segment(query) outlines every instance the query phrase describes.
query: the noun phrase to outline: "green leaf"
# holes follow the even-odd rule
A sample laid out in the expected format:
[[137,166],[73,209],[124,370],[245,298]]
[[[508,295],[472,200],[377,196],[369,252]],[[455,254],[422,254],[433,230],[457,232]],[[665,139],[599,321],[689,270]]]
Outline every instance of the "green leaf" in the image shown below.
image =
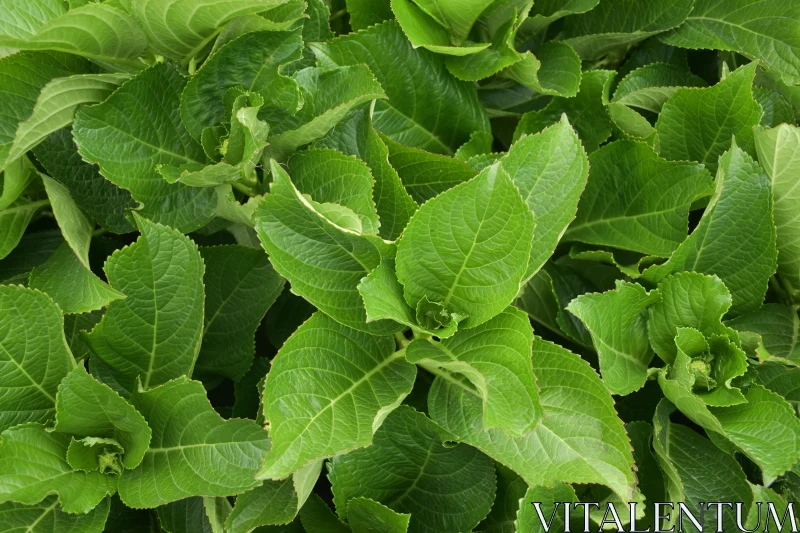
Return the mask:
[[[325,43],[311,46],[321,66],[353,65],[365,63],[376,76],[389,99],[376,102],[373,114],[374,127],[397,143],[426,150],[435,153],[452,154],[475,130],[489,130],[488,118],[484,109],[479,104],[474,85],[456,80],[446,69],[441,58],[425,50],[413,49],[397,23],[389,21],[355,34],[344,36]],[[456,123],[450,120],[455,116],[460,117]]]
[[255,487],[259,484],[254,478],[263,456],[270,446],[267,434],[254,421],[238,419],[224,420],[215,412],[207,398],[203,386],[198,382],[182,377],[147,391],[137,391],[131,398],[131,403],[146,419],[152,430],[151,443],[140,465],[134,469],[124,471],[119,482],[119,494],[124,504],[136,508],[151,508],[191,496],[231,496]]
[[795,122],[795,114],[792,105],[778,91],[756,85],[753,88],[753,96],[762,108],[763,112],[760,125],[767,127],[776,127],[784,123],[791,124]]
[[131,469],[137,467],[150,443],[151,432],[144,418],[126,401],[109,388],[88,375],[85,369],[80,365],[61,382],[56,399],[56,420],[55,431],[85,437],[112,439],[120,444],[125,454],[117,459],[124,468]]
[[403,352],[395,352],[394,338],[390,336],[375,336],[359,332],[337,323],[325,315],[317,313],[300,327],[285,343],[274,360],[266,381],[264,395],[264,413],[269,426],[272,448],[257,476],[261,479],[281,479],[311,462],[371,444],[373,435],[386,417],[410,393],[417,369],[405,361]]
[[84,72],[90,69],[88,61],[71,55],[53,52],[22,52],[0,58],[0,131],[0,168],[5,168],[8,161],[8,155],[15,140],[19,125],[28,119],[34,111],[40,92],[51,80]]
[[639,108],[656,113],[660,113],[664,103],[681,87],[704,87],[706,84],[704,80],[693,74],[685,67],[672,64],[656,62],[646,65],[631,72],[620,81],[613,95],[612,102]]
[[605,383],[614,394],[626,395],[642,387],[646,382],[648,366],[653,356],[647,337],[646,310],[661,299],[658,291],[648,292],[638,284],[619,281],[615,290],[599,294],[587,294],[580,296],[568,305],[567,310],[581,319],[591,334],[599,359],[600,370]]
[[179,232],[136,216],[141,235],[135,243],[112,254],[104,266],[110,285],[127,296],[124,300],[112,302],[102,320],[86,338],[93,354],[109,367],[110,374],[128,392],[135,391],[137,378],[145,389],[159,385],[177,377],[190,374],[198,354],[202,337],[204,294],[202,278],[204,266],[196,245]]
[[372,126],[372,117],[368,108],[363,107],[352,112],[349,117],[338,124],[323,138],[317,141],[314,146],[334,149],[346,154],[356,156],[366,163],[374,179],[373,197],[380,222],[379,236],[388,240],[396,240],[418,207],[404,187],[397,172],[389,162],[389,150]]
[[10,47],[23,50],[52,50],[80,55],[101,62],[116,63],[132,68],[144,66],[141,62],[134,60],[144,52],[148,44],[146,36],[137,22],[124,11],[103,3],[89,3],[84,6],[68,10],[63,2],[52,0],[4,0],[0,22],[0,46]]
[[598,7],[582,14],[571,15],[563,20],[564,30],[560,37],[573,47],[584,60],[598,59],[619,49],[623,49],[647,38],[680,25],[692,11],[694,0],[681,0],[665,3],[655,0],[619,0],[615,2],[602,1]]
[[56,181],[46,176],[41,176],[56,219],[66,241],[84,267],[89,269],[88,255],[94,226],[93,222],[80,210],[71,197],[68,189]]
[[397,513],[411,513],[409,532],[453,532],[470,531],[488,514],[495,496],[495,473],[492,461],[479,451],[463,444],[453,446],[444,444],[454,437],[413,408],[402,406],[395,410],[376,434],[373,446],[333,458],[329,473],[338,515],[349,517],[349,501],[360,497],[369,498],[385,505]]
[[752,385],[745,395],[748,403],[727,407],[710,408],[724,430],[724,435],[746,453],[762,470],[764,484],[768,486],[779,476],[792,467],[800,458],[800,421],[789,404],[780,396],[759,385]]
[[415,308],[423,298],[440,304],[449,312],[465,317],[460,327],[468,328],[477,326],[498,314],[515,298],[526,270],[533,234],[533,215],[504,169],[496,164],[469,181],[451,189],[424,204],[412,218],[398,243],[397,256],[397,274],[407,302]]
[[496,463],[497,484],[495,501],[490,512],[476,529],[481,532],[490,533],[516,533],[517,528],[515,523],[519,512],[523,509],[521,501],[528,489],[527,484],[517,474],[500,464]]
[[422,204],[451,188],[474,177],[478,173],[465,163],[455,158],[401,145],[384,136],[383,139],[389,150],[389,162],[396,171],[403,185],[411,196],[418,204]]
[[69,129],[62,128],[46,137],[33,151],[36,158],[53,178],[69,190],[69,194],[80,209],[104,228],[115,233],[128,233],[134,231],[134,226],[128,218],[130,210],[134,209],[137,204],[127,190],[118,187],[98,173],[97,167],[84,162],[78,152]]
[[102,319],[103,312],[97,311],[87,313],[68,315],[64,316],[64,328],[66,339],[75,359],[79,361],[87,358],[90,352],[89,348],[85,341],[84,332],[88,332],[92,328]]
[[597,291],[597,287],[584,276],[571,268],[550,264],[546,264],[544,268],[528,281],[521,291],[514,305],[526,312],[534,321],[566,339],[577,343],[588,348],[593,346],[591,336],[578,318],[566,311],[567,305],[576,297],[582,294]]
[[396,512],[389,508],[371,499],[360,497],[349,500],[347,504],[347,515],[350,526],[354,533],[406,533],[409,527],[410,515]]
[[[716,191],[697,226],[691,234],[675,251],[666,263],[648,268],[642,276],[649,281],[658,281],[674,272],[691,271],[715,275],[722,280],[730,291],[734,302],[729,312],[734,316],[757,309],[762,305],[769,278],[776,270],[775,227],[772,221],[772,201],[769,180],[757,164],[740,148],[733,146],[720,160],[720,166],[715,181]],[[742,239],[746,239],[747,247],[742,247]]]
[[652,306],[649,312],[647,327],[650,344],[661,359],[667,363],[672,363],[677,355],[675,340],[679,328],[694,328],[704,336],[717,335],[727,335],[729,330],[721,323],[721,319],[731,308],[731,295],[723,282],[717,276],[705,275],[693,272],[684,272],[671,275],[659,283],[658,288],[662,300]]
[[60,382],[76,365],[64,337],[62,313],[57,306],[46,294],[19,286],[4,286],[0,287],[0,385],[0,431],[25,422],[48,422],[55,414],[56,391]]
[[489,321],[471,329],[459,331],[453,336],[440,342],[419,339],[411,342],[406,349],[406,359],[440,375],[443,368],[445,377],[451,372],[463,375],[477,390],[483,401],[483,424],[485,428],[498,428],[509,436],[520,437],[533,430],[541,420],[542,413],[536,381],[531,364],[531,348],[533,340],[533,331],[524,312],[510,307]]
[[755,131],[755,140],[759,161],[771,180],[774,206],[773,214],[777,235],[778,261],[778,274],[793,287],[800,289],[800,223],[795,217],[795,211],[792,206],[796,206],[800,198],[800,189],[795,187],[797,180],[796,176],[800,168],[800,128],[788,125],[782,125],[773,129]]
[[492,3],[491,0],[469,0],[459,5],[455,2],[435,2],[428,0],[413,2],[409,0],[393,0],[391,8],[404,33],[415,48],[422,47],[434,52],[458,57],[477,53],[489,47],[490,43],[480,43],[464,42],[472,26],[485,8]]
[[81,108],[77,113],[73,127],[74,135],[80,154],[86,161],[99,164],[101,173],[114,184],[130,191],[134,198],[145,205],[141,214],[161,223],[168,224],[184,231],[191,231],[204,225],[212,219],[217,200],[213,190],[167,183],[157,171],[158,165],[205,164],[206,158],[200,145],[193,141],[181,123],[179,111],[179,96],[185,85],[185,79],[168,63],[160,63],[137,75],[126,83],[104,102],[93,106]]
[[[744,473],[734,458],[721,451],[708,440],[688,427],[669,422],[669,409],[666,402],[661,402],[654,421],[655,430],[653,439],[656,455],[663,469],[674,474],[675,488],[679,490],[679,494],[669,493],[673,502],[684,502],[695,517],[703,517],[706,524],[717,524],[717,511],[710,508],[701,511],[701,502],[743,502],[748,509],[753,496]],[[734,521],[734,512],[723,513],[723,530],[732,530],[736,528]],[[673,512],[672,520],[667,527],[674,522],[678,514]]]
[[306,504],[300,512],[300,518],[304,530],[308,533],[351,533],[350,528],[340,521],[329,507],[317,494],[313,493]]
[[[375,268],[359,283],[358,288],[364,302],[368,322],[385,319],[389,319],[409,327],[424,335],[435,335],[440,338],[450,337],[456,331],[458,324],[457,316],[453,316],[440,306],[437,311],[444,312],[429,324],[425,320],[417,321],[420,310],[424,318],[426,310],[422,310],[419,305],[416,313],[406,302],[403,295],[403,288],[397,278],[394,259],[385,256],[379,266]],[[429,304],[428,300],[423,301]]]
[[38,210],[50,203],[46,200],[36,201],[28,201],[23,198],[11,203],[8,207],[0,209],[0,259],[4,258],[10,254],[15,248],[22,238],[28,225]]
[[393,255],[393,247],[376,237],[357,234],[334,224],[315,209],[294,186],[285,171],[273,161],[272,168],[273,181],[270,192],[261,203],[255,215],[258,235],[276,271],[290,281],[294,293],[306,299],[312,304],[341,323],[360,330],[376,334],[394,333],[399,327],[388,320],[366,324],[366,315],[357,285],[384,257]]
[[269,105],[297,110],[300,103],[297,85],[292,80],[281,75],[279,71],[281,66],[299,58],[303,42],[298,31],[258,32],[244,34],[217,50],[188,81],[181,95],[180,112],[184,125],[193,138],[199,141],[204,129],[226,122],[230,117],[224,102],[224,96],[230,88],[239,87],[247,91],[261,94]]
[[271,132],[269,152],[272,157],[282,159],[298,148],[322,137],[352,110],[360,105],[374,100],[386,98],[386,94],[370,70],[364,64],[334,68],[308,68],[297,73],[294,79],[299,84],[303,98],[303,106],[296,114],[283,116],[283,120],[271,125]]
[[741,332],[750,332],[758,334],[763,347],[769,355],[790,359],[800,366],[800,319],[798,315],[796,306],[787,306],[779,304],[766,304],[759,309],[726,322],[727,325]]
[[617,417],[609,391],[591,367],[576,354],[536,337],[533,344],[533,358],[544,416],[544,421],[531,432],[520,438],[506,437],[500,430],[484,430],[481,420],[482,408],[480,397],[464,384],[437,378],[430,391],[428,405],[433,420],[455,435],[455,440],[474,446],[516,472],[531,486],[550,486],[557,480],[572,483],[594,483],[608,486],[626,502],[633,497],[635,482],[630,443],[622,423]]
[[355,32],[393,18],[393,14],[389,0],[346,0],[347,11],[350,16],[350,25]]
[[566,231],[563,239],[635,251],[649,255],[668,257],[687,238],[689,209],[695,199],[713,191],[711,176],[701,165],[687,162],[669,162],[659,157],[651,147],[644,143],[621,140],[608,144],[592,154],[588,161],[592,171],[584,193],[581,197],[576,218]]
[[[556,531],[565,528],[563,508],[571,503],[577,503],[578,499],[572,486],[557,480],[553,487],[532,487],[528,488],[519,504],[518,513],[516,517],[515,525],[519,531],[535,533],[547,533],[542,526],[533,502],[541,502],[541,509],[546,521],[553,517],[549,530]],[[556,509],[557,502],[562,502],[561,510]],[[571,519],[577,519],[573,512]]]
[[99,472],[83,472],[73,470],[66,461],[67,449],[70,442],[70,436],[46,430],[41,424],[29,423],[19,425],[4,431],[0,436],[0,503],[15,502],[30,505],[37,504],[51,494],[57,494],[61,509],[67,513],[87,513],[97,506],[107,494],[113,494],[116,488],[117,477],[104,475]]
[[161,0],[132,0],[130,6],[132,13],[141,24],[146,34],[151,48],[157,53],[176,60],[188,60],[198,55],[217,34],[226,23],[240,16],[267,11],[286,2],[284,0]]
[[234,533],[247,533],[260,526],[288,524],[294,519],[307,500],[321,472],[322,461],[316,461],[297,471],[291,477],[278,481],[266,481],[263,485],[241,495],[237,497],[236,505],[224,524],[227,532]]
[[310,149],[295,153],[287,163],[287,171],[291,176],[296,188],[301,192],[309,195],[317,202],[333,203],[350,208],[358,217],[363,228],[363,233],[373,235],[377,234],[380,225],[373,196],[374,179],[368,166],[358,158],[331,149]]
[[13,143],[9,150],[8,159],[15,160],[37,145],[50,134],[72,123],[75,112],[80,105],[97,103],[104,100],[131,76],[118,73],[84,74],[70,77],[53,79],[42,90],[30,117],[20,124]]
[[589,162],[578,137],[566,118],[562,116],[561,121],[537,134],[523,137],[514,143],[501,161],[502,167],[508,172],[536,219],[533,242],[525,279],[532,277],[553,253],[563,233],[575,216],[579,199],[585,187],[589,169]]
[[64,243],[41,265],[34,268],[30,274],[29,285],[32,289],[37,289],[49,295],[65,314],[76,313],[84,313],[106,307],[113,301],[125,298],[125,295],[107,285],[84,266],[67,243]]
[[738,144],[754,155],[753,128],[761,120],[762,110],[752,95],[752,85],[757,64],[751,63],[737,69],[715,86],[707,88],[680,88],[664,104],[655,126],[658,134],[657,146],[660,155],[668,160],[681,161],[691,160],[702,163],[714,173],[718,167],[718,160],[731,146],[731,138],[735,137]]
[[547,28],[553,22],[569,15],[584,13],[590,11],[596,7],[600,0],[539,0],[534,6],[530,13],[530,18],[526,20],[524,31],[527,33],[536,33]]
[[109,509],[109,499],[102,502],[90,512],[82,515],[65,513],[59,509],[57,496],[50,496],[35,505],[28,506],[10,502],[0,505],[0,520],[3,524],[0,528],[1,533],[10,533],[18,531],[25,531],[29,533],[101,533],[104,529]]
[[501,71],[503,75],[518,82],[536,93],[555,96],[572,97],[577,94],[581,80],[581,65],[580,58],[572,47],[565,43],[552,41],[537,47],[535,57],[530,51],[520,55],[520,60]]
[[561,119],[562,115],[566,114],[570,123],[578,134],[587,152],[591,153],[609,138],[612,132],[610,119],[605,111],[605,107],[609,99],[610,87],[615,75],[614,71],[602,70],[584,72],[580,84],[580,88],[576,96],[568,98],[559,96],[554,98],[542,109],[525,113],[518,124],[513,137],[517,139],[526,134],[538,133]]
[[777,0],[758,1],[750,0],[738,0],[725,4],[709,0],[695,0],[694,9],[682,26],[660,38],[669,45],[693,49],[701,48],[736,51],[748,57],[760,59],[771,69],[778,71],[788,83],[795,84],[800,83],[800,46],[797,42],[797,36],[800,31],[800,7]]
[[171,533],[214,533],[205,509],[203,497],[191,497],[159,506],[156,510],[159,524],[162,530]]
[[218,375],[237,381],[242,378],[252,364],[255,350],[254,334],[257,328],[269,308],[275,301],[283,289],[284,281],[273,269],[266,255],[262,251],[242,246],[220,246],[199,249],[206,268],[204,279],[206,296],[205,321],[201,346],[193,376],[201,378],[212,378]]
[[756,367],[758,382],[769,390],[781,396],[796,409],[800,406],[800,373],[800,369],[790,367],[777,363],[766,363]]

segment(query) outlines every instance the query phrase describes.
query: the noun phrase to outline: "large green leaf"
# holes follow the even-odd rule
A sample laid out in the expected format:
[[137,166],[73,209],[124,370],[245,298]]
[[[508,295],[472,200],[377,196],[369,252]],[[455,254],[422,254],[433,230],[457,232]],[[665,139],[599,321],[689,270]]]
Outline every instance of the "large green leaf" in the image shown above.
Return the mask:
[[189,60],[200,53],[203,49],[219,32],[226,23],[239,16],[267,11],[285,2],[284,0],[131,0],[130,5],[131,12],[141,24],[148,38],[150,46],[156,53],[178,60]]
[[146,419],[152,430],[152,441],[141,463],[136,469],[124,471],[119,481],[119,494],[124,504],[136,508],[150,508],[191,496],[230,496],[250,489],[260,484],[254,478],[263,456],[270,446],[268,435],[254,421],[238,419],[225,420],[216,413],[207,398],[203,385],[182,376],[148,391],[138,391],[131,398],[131,403]]
[[563,39],[573,47],[583,59],[597,59],[611,52],[628,47],[651,36],[679,26],[692,11],[694,0],[680,0],[669,2],[663,2],[659,0],[618,0],[614,1],[601,1],[598,7],[585,13],[567,16],[563,21],[564,29],[559,38]]
[[383,138],[389,150],[389,162],[396,171],[403,185],[413,199],[420,204],[424,203],[449,189],[474,177],[478,172],[462,161],[452,157],[429,152],[421,149],[404,146],[384,136]]
[[752,96],[752,86],[757,64],[752,62],[738,69],[716,85],[708,88],[682,88],[675,92],[663,106],[655,127],[658,135],[657,144],[659,154],[668,160],[681,161],[691,160],[702,163],[713,172],[717,171],[719,157],[730,148],[732,136],[747,151],[754,154],[753,127],[760,123],[762,112],[761,108]]
[[564,116],[561,121],[537,134],[523,137],[513,144],[501,161],[501,165],[509,174],[535,217],[534,239],[525,279],[532,277],[553,253],[564,231],[573,219],[588,176],[589,164],[586,154],[576,134]]
[[238,382],[251,366],[255,350],[254,334],[264,315],[280,294],[285,281],[275,272],[263,251],[241,246],[218,246],[199,249],[206,268],[204,279],[206,296],[202,342],[193,376],[208,378],[223,376]]
[[66,459],[70,439],[69,435],[48,431],[43,425],[32,423],[18,425],[4,431],[0,436],[0,503],[15,502],[30,505],[37,504],[51,494],[57,494],[62,510],[68,513],[87,513],[100,503],[107,494],[113,494],[116,488],[117,478],[96,472],[84,472],[73,470]]
[[375,336],[359,332],[338,323],[321,313],[317,313],[297,330],[281,348],[267,377],[264,393],[264,413],[269,426],[272,448],[258,474],[260,479],[281,479],[311,462],[370,444],[373,435],[386,417],[411,390],[417,369],[404,360],[404,352],[395,352],[395,342],[392,336]]
[[150,443],[151,431],[142,415],[110,388],[98,382],[87,374],[83,366],[78,366],[60,384],[56,400],[56,418],[55,431],[81,437],[91,437],[105,439],[114,439],[124,450],[124,456],[114,458],[114,467],[135,468],[140,462]]
[[349,501],[361,497],[370,498],[385,505],[396,512],[411,514],[408,532],[413,533],[440,533],[470,531],[488,514],[495,495],[495,473],[492,461],[478,450],[463,444],[444,445],[454,437],[423,415],[404,405],[394,411],[377,432],[372,446],[333,458],[329,473],[338,514],[343,517],[349,516]]
[[616,413],[609,391],[592,368],[578,356],[552,343],[536,338],[533,345],[533,363],[536,373],[545,420],[531,432],[520,438],[509,438],[497,430],[485,430],[482,424],[482,403],[479,395],[463,383],[436,378],[427,401],[432,419],[455,435],[456,440],[474,446],[515,471],[531,486],[550,486],[557,480],[574,483],[594,483],[608,486],[626,502],[633,498],[635,482],[630,442]]
[[[734,300],[730,312],[734,316],[759,308],[763,302],[769,278],[776,270],[775,228],[772,219],[772,199],[769,179],[754,160],[735,144],[720,160],[720,165],[715,182],[716,191],[697,226],[691,234],[675,251],[667,262],[647,269],[642,276],[651,281],[659,281],[673,272],[690,271],[716,275],[723,280]],[[746,239],[747,247],[742,246],[742,239]]]
[[57,496],[50,496],[35,505],[23,505],[10,502],[0,505],[0,533],[15,533],[22,530],[28,533],[101,533],[104,529],[109,509],[109,501],[105,500],[87,514],[69,514],[60,510]]
[[440,342],[422,339],[411,342],[406,348],[406,360],[438,373],[443,369],[445,377],[450,372],[461,374],[471,382],[480,394],[483,401],[483,424],[485,428],[499,428],[507,435],[519,437],[533,430],[541,420],[542,413],[537,386],[531,363],[531,348],[533,340],[533,331],[524,312],[510,307],[497,316],[475,328],[459,331],[455,335]]
[[393,255],[393,247],[377,237],[362,235],[334,224],[316,209],[294,186],[284,170],[273,162],[272,169],[273,180],[270,193],[265,197],[255,214],[256,226],[260,239],[276,271],[291,282],[292,291],[338,321],[351,327],[376,334],[392,333],[400,328],[389,320],[366,324],[366,315],[357,286],[361,279],[380,263],[382,257]]
[[52,50],[76,54],[101,62],[116,63],[133,68],[145,66],[134,59],[142,54],[147,46],[147,38],[138,23],[125,11],[104,3],[90,3],[68,11],[65,3],[55,0],[4,0],[0,6],[0,46],[26,50]]
[[139,74],[126,83],[104,102],[93,106],[81,108],[77,113],[73,127],[75,139],[82,157],[89,162],[99,164],[101,173],[114,184],[130,191],[135,199],[145,204],[142,214],[156,221],[174,226],[184,231],[191,231],[202,226],[212,219],[216,205],[216,198],[214,189],[188,187],[181,184],[168,184],[157,171],[159,165],[205,164],[206,157],[200,145],[193,140],[181,122],[179,110],[179,96],[186,82],[174,67],[167,63],[160,63]]
[[648,366],[653,356],[647,337],[646,312],[651,305],[660,301],[659,291],[647,292],[641,285],[619,281],[614,291],[581,295],[568,305],[567,310],[581,319],[591,334],[595,348],[598,354],[600,370],[605,383],[614,394],[625,395],[639,389],[645,384]]
[[326,136],[315,143],[317,147],[333,148],[343,153],[356,156],[367,164],[375,181],[373,193],[373,197],[380,222],[380,236],[389,240],[396,240],[417,208],[416,203],[405,189],[398,173],[389,161],[389,150],[372,125],[372,118],[369,108],[363,107],[352,112],[349,117],[338,124]]
[[771,179],[774,208],[774,219],[777,235],[778,261],[778,274],[796,290],[800,290],[800,220],[796,216],[796,207],[800,201],[800,188],[796,186],[800,169],[800,129],[794,126],[784,124],[773,129],[755,131],[755,141],[759,161]]
[[533,235],[533,215],[504,169],[498,165],[493,165],[471,180],[449,190],[423,205],[412,218],[398,243],[397,256],[397,276],[404,288],[405,300],[416,310],[423,300],[441,305],[447,312],[465,317],[460,325],[467,328],[479,325],[501,312],[516,296],[526,271]]
[[64,243],[43,263],[32,270],[29,279],[29,287],[39,290],[49,295],[65,314],[84,313],[105,307],[111,302],[125,297],[123,294],[107,285],[84,266],[68,244]]
[[593,153],[589,159],[591,173],[586,190],[581,197],[576,218],[564,235],[565,239],[635,251],[650,255],[668,257],[686,238],[688,231],[688,216],[691,205],[696,198],[713,190],[710,175],[701,165],[687,162],[669,162],[660,158],[650,146],[642,142],[618,141],[607,145]]
[[199,141],[205,128],[215,126],[228,120],[224,98],[228,90],[235,87],[261,94],[269,104],[297,111],[299,91],[295,82],[280,75],[279,67],[299,58],[302,45],[301,35],[297,32],[279,31],[247,33],[228,43],[215,52],[189,80],[181,95],[180,110],[182,119],[189,133]]
[[692,49],[701,48],[736,51],[749,57],[759,59],[770,68],[778,71],[790,85],[800,83],[800,44],[797,39],[800,34],[800,6],[778,0],[734,0],[730,2],[721,2],[713,0],[695,0],[693,10],[682,26],[660,38],[666,43]]
[[18,286],[8,286],[2,285],[0,292],[0,431],[24,422],[48,422],[55,413],[56,393],[59,383],[74,368],[75,363],[64,336],[62,313],[57,305],[45,294]]
[[[398,143],[427,150],[434,153],[453,154],[458,146],[466,142],[473,131],[489,129],[487,114],[479,103],[473,85],[456,80],[446,69],[441,58],[426,50],[413,49],[397,23],[389,21],[355,34],[344,36],[322,44],[313,44],[312,48],[322,66],[366,64],[375,73],[389,100],[376,102],[373,117],[375,128]],[[459,116],[458,122],[452,122],[449,117]]]
[[88,215],[104,228],[115,233],[126,233],[134,231],[134,226],[127,217],[130,210],[136,207],[136,203],[127,190],[118,187],[98,173],[97,167],[84,162],[77,150],[70,129],[63,128],[50,135],[34,148],[33,153],[52,178],[66,187],[75,203]]
[[126,298],[112,303],[101,321],[86,338],[92,353],[107,365],[112,376],[128,392],[135,391],[138,378],[145,389],[164,383],[179,376],[190,374],[200,349],[203,328],[204,292],[202,279],[204,268],[202,259],[195,244],[177,231],[136,216],[141,235],[135,243],[112,254],[105,264],[105,271],[111,286],[125,294]]

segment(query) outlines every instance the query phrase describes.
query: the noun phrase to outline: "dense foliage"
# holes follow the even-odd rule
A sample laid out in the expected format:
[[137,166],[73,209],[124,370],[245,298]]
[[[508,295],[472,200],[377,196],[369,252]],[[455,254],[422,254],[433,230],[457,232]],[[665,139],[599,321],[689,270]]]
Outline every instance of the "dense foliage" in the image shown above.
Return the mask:
[[[739,501],[752,528],[758,501],[783,507],[800,497],[800,134],[800,0],[774,0],[153,0],[0,0],[0,530],[41,533],[202,532],[504,533],[541,531],[532,502],[659,502]],[[654,524],[650,509],[642,504],[638,528]],[[728,513],[724,528],[736,530],[736,514]]]

